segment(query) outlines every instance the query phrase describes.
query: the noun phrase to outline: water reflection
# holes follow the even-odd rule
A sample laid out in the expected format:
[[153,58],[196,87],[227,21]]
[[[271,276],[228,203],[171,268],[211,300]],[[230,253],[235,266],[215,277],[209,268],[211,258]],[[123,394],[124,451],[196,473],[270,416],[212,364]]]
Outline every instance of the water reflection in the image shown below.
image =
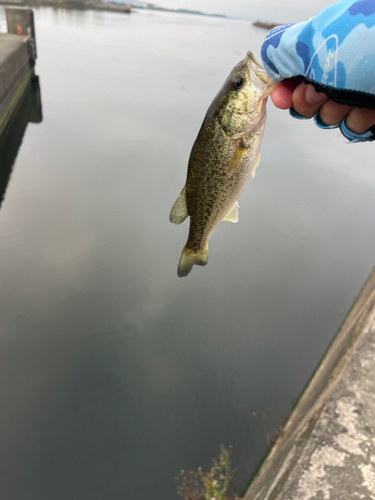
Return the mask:
[[19,107],[14,114],[6,129],[0,139],[0,157],[1,161],[0,178],[0,207],[3,202],[12,171],[13,166],[19,151],[27,127],[29,123],[41,123],[43,118],[42,113],[41,94],[39,77],[34,75],[29,83]]
[[[206,468],[222,443],[235,446],[233,460],[240,490],[246,484],[267,449],[266,433],[278,428],[281,416],[290,412],[291,398],[299,395],[373,265],[375,234],[373,230],[375,176],[371,144],[346,146],[338,131],[322,131],[309,122],[301,124],[270,105],[260,167],[241,198],[240,224],[223,224],[214,235],[209,264],[184,281],[176,278],[176,261],[186,240],[186,226],[171,227],[167,216],[186,175],[186,163],[204,113],[232,67],[243,58],[247,50],[259,48],[265,33],[245,22],[156,13],[123,16],[107,13],[54,14],[53,9],[35,9],[39,57],[37,69],[43,77],[43,124],[28,128],[17,156],[0,215],[0,498],[8,500],[124,500],[176,500],[173,478],[182,469]],[[266,414],[267,431],[253,412]]]

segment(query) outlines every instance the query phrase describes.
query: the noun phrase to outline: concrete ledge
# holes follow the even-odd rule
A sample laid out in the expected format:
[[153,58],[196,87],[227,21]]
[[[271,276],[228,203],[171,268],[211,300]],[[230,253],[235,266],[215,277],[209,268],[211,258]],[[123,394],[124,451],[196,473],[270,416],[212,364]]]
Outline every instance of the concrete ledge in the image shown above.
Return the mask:
[[36,50],[35,35],[33,11],[26,7],[6,7],[5,10],[7,23],[8,33],[0,36],[0,136],[6,127],[24,92],[33,73],[36,57]]
[[20,36],[8,34],[6,35],[1,35],[0,44],[0,103],[9,91],[18,75],[25,65],[29,65],[29,58],[26,44]]
[[[295,407],[271,450],[253,479],[244,500],[312,500],[317,499],[356,498],[375,499],[375,452],[371,455],[370,448],[375,445],[375,364],[375,273],[374,270],[319,366]],[[366,414],[362,407],[372,403]]]
[[26,38],[15,35],[8,34],[0,36],[0,137],[21,97],[34,71],[30,67],[30,62],[27,45],[27,36]]

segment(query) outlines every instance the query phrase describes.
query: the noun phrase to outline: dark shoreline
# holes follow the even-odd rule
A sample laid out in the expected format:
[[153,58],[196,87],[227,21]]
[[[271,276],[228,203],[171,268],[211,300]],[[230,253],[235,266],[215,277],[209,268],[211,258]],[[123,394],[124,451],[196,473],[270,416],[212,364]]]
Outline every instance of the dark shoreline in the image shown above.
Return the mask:
[[171,9],[157,6],[153,4],[149,4],[146,6],[128,3],[119,3],[115,2],[108,4],[103,4],[99,2],[95,2],[75,0],[70,1],[68,0],[57,1],[51,0],[30,0],[22,1],[0,0],[0,5],[19,6],[25,6],[37,8],[40,7],[48,7],[68,9],[105,11],[112,12],[125,13],[129,14],[136,11],[142,10],[147,11],[168,12],[180,14],[186,14],[227,19],[229,19],[229,17],[222,14],[217,14],[205,13],[200,11],[185,9]]
[[19,7],[25,6],[30,7],[36,8],[43,7],[49,7],[66,9],[73,10],[87,10],[104,11],[131,14],[131,8],[125,4],[119,4],[118,6],[110,4],[110,5],[93,4],[84,2],[77,1],[73,1],[65,2],[67,1],[56,2],[52,0],[40,1],[12,2],[8,1],[0,0],[0,5],[5,5]]
[[268,22],[256,21],[252,23],[255,26],[267,29],[269,30],[282,25],[286,23],[276,23]]
[[149,4],[145,7],[141,5],[132,4],[132,9],[139,10],[144,10],[157,11],[166,12],[179,13],[195,15],[210,17],[223,18],[227,19],[229,17],[222,14],[209,13],[205,13],[200,11],[185,9],[179,8],[181,9],[171,9],[158,6],[153,4]]

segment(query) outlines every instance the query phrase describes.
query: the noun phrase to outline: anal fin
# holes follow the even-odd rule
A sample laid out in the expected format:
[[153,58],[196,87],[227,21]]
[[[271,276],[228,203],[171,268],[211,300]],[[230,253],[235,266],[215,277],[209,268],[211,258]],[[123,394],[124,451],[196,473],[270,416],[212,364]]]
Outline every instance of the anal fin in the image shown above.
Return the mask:
[[235,223],[238,222],[238,210],[239,206],[237,200],[231,209],[223,220],[223,221],[227,221]]
[[258,167],[260,160],[260,153],[258,153],[257,157],[255,159],[251,174],[254,179],[255,176],[257,167]]
[[169,218],[170,222],[177,225],[182,223],[189,215],[187,210],[186,199],[186,188],[184,187],[176,201],[173,206]]

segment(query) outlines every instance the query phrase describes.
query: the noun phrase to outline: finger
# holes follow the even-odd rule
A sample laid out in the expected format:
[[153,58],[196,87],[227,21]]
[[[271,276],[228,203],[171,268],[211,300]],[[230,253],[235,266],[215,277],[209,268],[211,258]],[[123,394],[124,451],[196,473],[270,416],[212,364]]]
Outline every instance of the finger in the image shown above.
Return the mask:
[[292,96],[293,107],[295,111],[296,111],[303,116],[308,117],[313,117],[322,105],[327,99],[326,95],[322,93],[318,93],[313,89],[312,85],[307,85],[302,82],[295,89]]
[[326,125],[335,125],[341,122],[342,120],[353,108],[349,106],[339,104],[330,100],[326,100],[320,108],[319,113],[319,117],[322,122]]
[[282,82],[276,89],[272,91],[271,96],[273,103],[277,108],[282,109],[288,109],[292,107],[292,97],[293,91],[296,85],[291,82]]
[[362,108],[352,108],[348,114],[345,121],[346,127],[351,131],[357,134],[362,134],[375,124],[375,110],[368,109]]

